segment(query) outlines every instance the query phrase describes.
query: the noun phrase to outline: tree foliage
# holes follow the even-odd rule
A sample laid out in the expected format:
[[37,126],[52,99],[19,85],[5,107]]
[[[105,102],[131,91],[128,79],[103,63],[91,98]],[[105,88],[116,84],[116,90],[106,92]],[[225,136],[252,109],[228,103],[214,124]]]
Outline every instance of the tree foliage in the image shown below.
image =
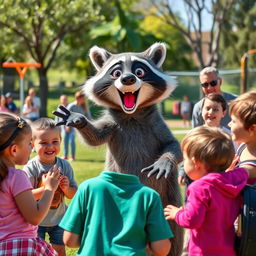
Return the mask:
[[[93,21],[99,19],[99,8],[93,0],[8,0],[10,1],[0,0],[0,26],[6,29],[13,34],[13,40],[21,43],[26,50],[28,58],[32,58],[37,62],[41,63],[41,67],[38,71],[40,83],[40,94],[42,105],[41,111],[40,112],[42,116],[46,116],[46,112],[48,88],[47,72],[51,66],[57,55],[57,52],[66,35],[82,30],[86,27]],[[17,60],[16,55],[14,60]]]
[[[218,65],[219,61],[220,53],[219,49],[221,32],[223,22],[227,19],[227,14],[235,1],[233,0],[180,0],[183,4],[184,10],[186,14],[187,20],[186,22],[173,8],[175,3],[170,0],[151,0],[152,5],[155,6],[156,10],[153,14],[155,15],[168,24],[179,30],[183,35],[194,52],[198,62],[199,68],[211,65]],[[212,20],[211,28],[207,37],[203,36],[204,13],[207,13],[208,18]],[[207,52],[204,51],[204,46],[206,45]],[[208,58],[204,58],[207,54]]]
[[[222,44],[223,56],[223,62],[226,67],[236,67],[240,65],[241,58],[247,51],[252,49],[256,49],[256,0],[238,0],[232,8],[232,9],[229,13],[229,17],[223,25],[224,29],[223,30]],[[254,60],[253,64],[255,67],[255,58],[251,57],[250,60]]]
[[187,42],[184,38],[180,31],[175,28],[164,22],[160,19],[156,17],[151,15],[147,15],[144,19],[140,25],[140,27],[149,32],[153,34],[160,41],[165,43],[167,47],[167,56],[164,65],[166,69],[178,71],[176,70],[190,70],[196,67],[195,66],[193,60],[191,57],[192,51]]

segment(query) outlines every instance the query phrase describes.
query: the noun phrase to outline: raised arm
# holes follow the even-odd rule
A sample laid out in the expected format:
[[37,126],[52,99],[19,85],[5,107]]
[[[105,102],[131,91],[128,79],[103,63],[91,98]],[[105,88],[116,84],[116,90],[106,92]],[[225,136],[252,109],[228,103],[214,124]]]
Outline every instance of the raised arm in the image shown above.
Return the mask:
[[109,115],[106,115],[100,120],[92,122],[85,117],[84,115],[70,111],[63,106],[59,106],[57,110],[52,113],[57,116],[62,120],[56,123],[58,125],[64,125],[71,126],[77,128],[79,132],[87,144],[92,146],[96,146],[101,145],[105,143],[110,139],[112,134],[114,134],[115,130],[116,124]]

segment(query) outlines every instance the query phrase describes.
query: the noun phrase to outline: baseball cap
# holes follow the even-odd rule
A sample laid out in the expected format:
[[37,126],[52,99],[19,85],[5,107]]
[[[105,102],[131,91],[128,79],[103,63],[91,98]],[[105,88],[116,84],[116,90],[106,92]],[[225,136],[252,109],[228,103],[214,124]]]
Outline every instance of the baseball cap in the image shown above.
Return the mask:
[[12,94],[9,92],[8,91],[5,95],[5,98],[12,97]]

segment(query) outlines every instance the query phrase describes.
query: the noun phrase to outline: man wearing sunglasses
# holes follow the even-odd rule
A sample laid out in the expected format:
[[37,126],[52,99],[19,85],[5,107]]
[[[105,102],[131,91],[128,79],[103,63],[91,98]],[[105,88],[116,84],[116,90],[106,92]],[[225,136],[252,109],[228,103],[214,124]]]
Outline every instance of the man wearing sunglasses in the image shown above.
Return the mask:
[[[233,99],[237,97],[236,95],[229,93],[221,91],[222,78],[219,76],[219,72],[218,71],[215,67],[207,67],[202,70],[201,69],[200,75],[199,77],[202,90],[204,95],[207,95],[211,93],[221,94],[224,98],[228,105]],[[204,123],[202,116],[202,99],[194,105],[192,117],[192,128],[205,124]],[[221,125],[226,127],[229,129],[228,123],[230,122],[230,118],[227,109],[226,114],[223,119],[222,117],[221,124]]]

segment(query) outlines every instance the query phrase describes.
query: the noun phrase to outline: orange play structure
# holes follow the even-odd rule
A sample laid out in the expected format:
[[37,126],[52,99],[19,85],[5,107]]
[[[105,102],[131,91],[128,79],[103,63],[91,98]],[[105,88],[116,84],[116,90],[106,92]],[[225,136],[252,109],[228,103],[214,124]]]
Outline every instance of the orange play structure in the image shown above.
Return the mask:
[[41,64],[39,63],[33,63],[15,62],[4,62],[2,65],[3,67],[8,68],[16,68],[17,71],[20,77],[20,115],[22,115],[22,110],[24,103],[24,79],[26,72],[28,69],[29,68],[40,68],[41,66]]

